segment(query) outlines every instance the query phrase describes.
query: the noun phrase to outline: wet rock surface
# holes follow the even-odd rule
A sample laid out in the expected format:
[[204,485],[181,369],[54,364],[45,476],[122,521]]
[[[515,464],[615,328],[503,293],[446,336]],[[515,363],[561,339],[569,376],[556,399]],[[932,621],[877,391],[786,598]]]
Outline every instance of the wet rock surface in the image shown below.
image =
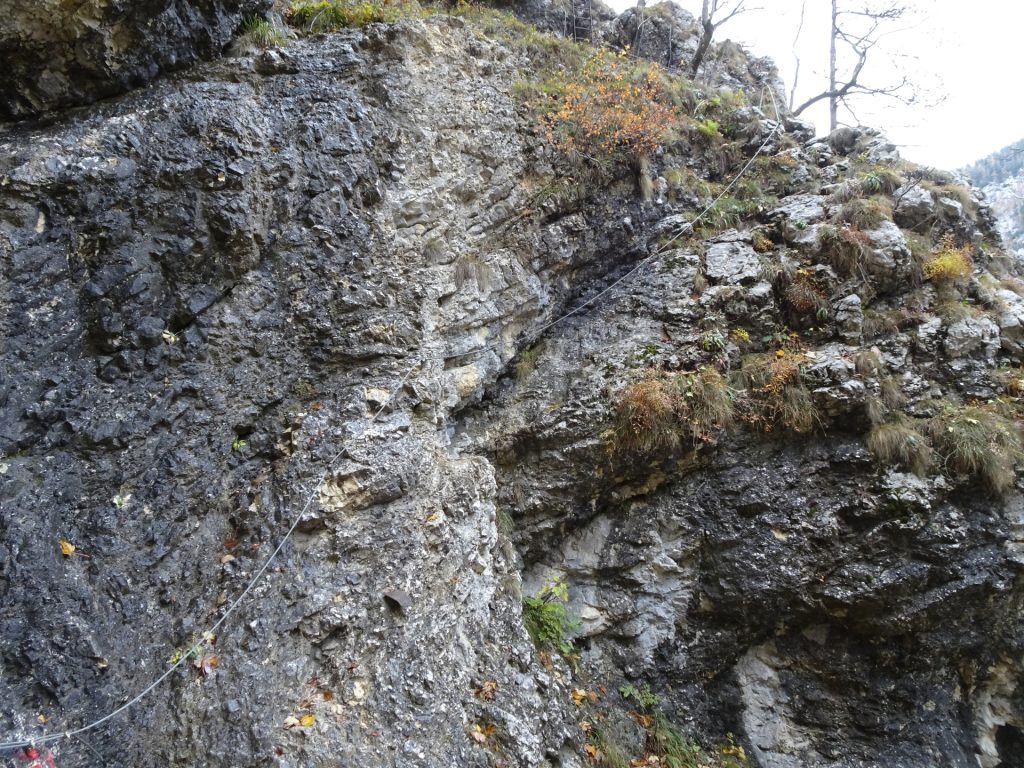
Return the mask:
[[273,0],[179,0],[164,2],[134,0],[110,2],[63,3],[53,0],[26,3],[19,0],[0,1],[0,14],[5,20],[0,32],[0,119],[19,119],[54,110],[92,102],[144,85],[161,74],[204,60],[218,57],[236,32],[244,16],[268,11]]
[[[512,89],[530,64],[522,49],[459,18],[435,17],[302,40],[285,49],[203,65],[145,90],[39,126],[8,126],[0,136],[0,328],[6,340],[0,372],[0,724],[11,739],[76,728],[112,711],[198,643],[197,651],[143,702],[59,749],[61,766],[585,766],[589,689],[638,751],[644,742],[618,687],[651,685],[668,715],[707,745],[734,733],[754,766],[860,766],[1000,765],[1019,742],[1023,505],[1012,476],[1000,497],[953,464],[914,474],[904,464],[879,462],[864,442],[872,426],[939,419],[944,409],[1013,395],[999,372],[1021,362],[1015,263],[980,245],[970,279],[942,286],[925,281],[909,242],[938,224],[983,244],[992,234],[984,216],[940,204],[949,188],[908,199],[906,215],[851,235],[865,268],[845,271],[821,237],[839,206],[829,195],[858,152],[888,162],[891,144],[867,130],[826,142],[740,109],[728,139],[743,164],[769,138],[771,156],[759,181],[774,198],[716,226],[690,224],[701,200],[678,189],[644,203],[628,164],[569,194],[576,174],[544,148]],[[772,403],[771,381],[799,385],[801,414],[745,412],[647,451],[626,447],[619,403],[635,381],[692,382],[709,369],[720,371],[732,401]],[[535,648],[524,627],[522,600],[562,578],[579,624],[570,656]],[[655,158],[654,176],[687,167],[698,178],[721,178],[726,151],[698,137]],[[259,584],[212,638],[203,635],[241,593],[295,520],[298,527]]]

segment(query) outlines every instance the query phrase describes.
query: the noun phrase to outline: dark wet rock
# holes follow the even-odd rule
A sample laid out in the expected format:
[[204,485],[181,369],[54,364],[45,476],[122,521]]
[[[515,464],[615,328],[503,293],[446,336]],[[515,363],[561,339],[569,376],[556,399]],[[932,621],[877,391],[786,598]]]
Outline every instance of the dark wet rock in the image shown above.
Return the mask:
[[217,58],[236,32],[244,16],[263,13],[271,7],[271,0],[187,0],[159,1],[125,0],[71,4],[46,1],[26,3],[15,0],[0,1],[0,16],[5,20],[0,31],[0,119],[18,119],[92,102],[144,85],[162,74],[205,59]]
[[[1024,514],[1018,492],[992,497],[977,480],[936,466],[925,478],[876,461],[863,440],[878,411],[924,421],[957,397],[1007,395],[994,370],[1019,358],[1018,306],[977,258],[969,317],[947,321],[933,314],[940,290],[928,283],[914,293],[907,239],[892,222],[862,234],[865,259],[847,274],[827,264],[818,235],[827,211],[821,184],[844,178],[839,152],[889,151],[883,138],[866,130],[834,150],[792,123],[800,148],[785,150],[781,199],[716,232],[692,226],[699,200],[643,204],[627,163],[601,176],[582,197],[538,200],[538,189],[569,177],[511,96],[526,54],[458,18],[435,17],[305,39],[282,51],[211,63],[45,126],[20,124],[0,135],[0,355],[0,724],[12,738],[53,730],[80,726],[113,710],[198,642],[201,649],[137,706],[88,734],[89,751],[62,748],[61,766],[584,766],[584,736],[572,688],[603,689],[610,722],[626,722],[636,751],[643,745],[618,686],[651,684],[672,718],[709,744],[733,731],[758,766],[964,765],[1005,761],[1020,717],[1020,571],[1024,558]],[[628,385],[649,376],[686,378],[721,370],[730,402],[769,386],[731,376],[753,360],[800,378],[805,427],[796,433],[746,412],[648,452],[624,449],[616,405]],[[521,602],[562,576],[580,626],[573,664],[529,642]],[[652,159],[654,177],[684,166],[700,178],[722,177],[722,159],[679,144]],[[230,606],[294,522],[296,529],[260,582],[212,639],[202,635]],[[777,126],[746,108],[736,148],[744,164]],[[970,239],[987,232],[962,206],[941,214]],[[771,86],[772,73],[738,57],[734,68]],[[735,83],[723,50],[717,83]]]

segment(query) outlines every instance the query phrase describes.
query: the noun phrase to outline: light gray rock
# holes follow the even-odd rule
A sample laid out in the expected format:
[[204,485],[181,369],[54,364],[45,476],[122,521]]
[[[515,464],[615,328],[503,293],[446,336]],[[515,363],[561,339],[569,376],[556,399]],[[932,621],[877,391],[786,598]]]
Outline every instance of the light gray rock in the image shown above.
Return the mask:
[[964,358],[977,358],[987,361],[992,361],[1000,347],[1000,328],[991,318],[985,316],[965,318],[954,323],[947,328],[943,346],[945,355],[952,360],[958,360]]
[[852,344],[857,343],[862,339],[863,331],[863,308],[861,298],[856,294],[851,294],[838,300],[833,304],[834,316],[837,329],[844,341]]
[[1000,331],[1000,336],[1002,348],[1016,359],[1021,360],[1024,355],[1024,299],[1013,291],[1006,289],[1000,289],[994,292],[996,299],[1002,306],[996,316]]
[[759,281],[761,269],[757,253],[753,250],[748,238],[735,231],[731,231],[717,237],[708,244],[705,256],[705,275],[712,284],[725,285],[738,285],[751,286]]
[[910,229],[921,227],[935,221],[937,214],[934,197],[930,191],[916,183],[906,183],[897,190],[894,196],[896,201],[893,214],[894,220],[899,226]]

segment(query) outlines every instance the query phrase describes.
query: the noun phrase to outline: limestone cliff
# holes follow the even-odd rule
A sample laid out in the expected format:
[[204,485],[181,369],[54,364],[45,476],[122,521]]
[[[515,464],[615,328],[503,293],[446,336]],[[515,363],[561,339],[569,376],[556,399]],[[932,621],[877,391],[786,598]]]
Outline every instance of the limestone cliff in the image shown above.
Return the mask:
[[[1024,330],[1021,264],[1001,251],[986,209],[950,175],[905,164],[878,133],[859,128],[824,138],[770,107],[775,71],[727,45],[714,52],[705,83],[666,80],[678,122],[648,157],[589,158],[554,146],[537,115],[590,61],[591,51],[543,35],[504,14],[477,11],[368,24],[194,67],[112,100],[0,130],[0,406],[0,724],[7,743],[91,725],[182,660],[168,679],[111,721],[51,745],[67,766],[658,766],[1011,766],[1020,758],[1024,506],[1015,467],[1024,454],[1018,427]],[[662,7],[665,53],[694,44],[683,15]],[[299,525],[261,579],[212,637],[205,634],[242,594],[297,518]],[[627,17],[603,22],[595,37],[629,36]],[[538,630],[538,614],[572,621]]]

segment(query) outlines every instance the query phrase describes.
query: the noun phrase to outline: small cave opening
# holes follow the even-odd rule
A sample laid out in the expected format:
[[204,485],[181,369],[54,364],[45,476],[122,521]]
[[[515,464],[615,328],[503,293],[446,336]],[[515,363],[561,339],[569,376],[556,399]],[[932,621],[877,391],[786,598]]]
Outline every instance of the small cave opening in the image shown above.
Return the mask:
[[996,768],[1024,768],[1024,731],[1017,727],[1009,725],[1003,725],[996,730],[996,747],[1000,761]]

